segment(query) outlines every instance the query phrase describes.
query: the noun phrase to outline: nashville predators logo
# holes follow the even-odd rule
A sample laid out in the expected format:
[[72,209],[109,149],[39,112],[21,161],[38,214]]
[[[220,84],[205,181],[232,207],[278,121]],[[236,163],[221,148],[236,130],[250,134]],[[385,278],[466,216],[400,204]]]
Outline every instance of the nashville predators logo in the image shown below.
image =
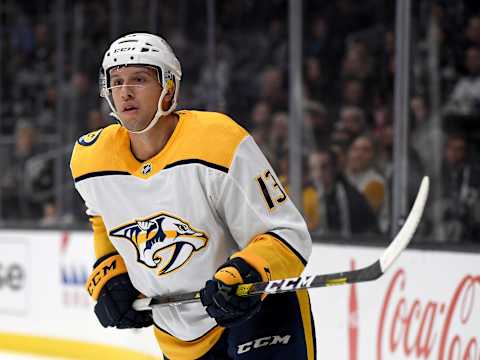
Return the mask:
[[78,139],[78,143],[84,146],[89,146],[95,143],[100,135],[103,129],[99,129],[99,130],[94,131],[82,136]]
[[156,269],[158,275],[165,275],[181,267],[190,259],[194,252],[199,251],[207,245],[208,237],[205,233],[194,228],[185,221],[175,216],[168,214],[162,212],[149,218],[138,220],[110,231],[110,236],[122,238],[129,240],[135,247],[137,251],[137,261],[152,269]]

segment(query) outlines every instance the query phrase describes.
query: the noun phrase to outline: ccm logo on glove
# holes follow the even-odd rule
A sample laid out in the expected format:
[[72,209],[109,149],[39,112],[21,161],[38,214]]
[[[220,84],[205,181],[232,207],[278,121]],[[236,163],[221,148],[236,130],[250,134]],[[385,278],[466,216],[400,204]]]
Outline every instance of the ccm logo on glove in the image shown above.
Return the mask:
[[101,289],[102,289],[106,282],[112,278],[127,272],[124,262],[120,255],[116,254],[117,255],[108,256],[105,260],[100,259],[100,263],[94,265],[94,270],[88,279],[85,287],[91,297],[95,300],[97,300]]
[[94,266],[94,269],[87,282],[86,288],[93,299],[97,300],[94,309],[95,314],[103,327],[115,327],[121,329],[147,327],[153,324],[151,311],[137,311],[132,308],[133,303],[141,294],[133,285],[128,274],[123,260],[118,254],[114,253],[105,256],[99,259]]

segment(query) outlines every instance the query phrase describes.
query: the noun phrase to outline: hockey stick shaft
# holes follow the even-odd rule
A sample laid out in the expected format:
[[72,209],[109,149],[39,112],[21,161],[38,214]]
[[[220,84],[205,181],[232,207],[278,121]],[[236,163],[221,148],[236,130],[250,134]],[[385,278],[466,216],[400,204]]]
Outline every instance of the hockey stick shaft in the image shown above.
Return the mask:
[[[309,275],[293,278],[246,284],[239,285],[236,291],[237,296],[249,296],[259,294],[273,294],[313,288],[340,285],[371,281],[376,279],[383,275],[387,270],[395,261],[411,240],[421,219],[428,196],[429,188],[429,177],[424,177],[421,184],[414,204],[404,224],[393,240],[379,259],[369,266],[357,270],[317,275]],[[137,310],[146,310],[154,306],[176,305],[199,301],[200,297],[199,292],[192,292],[188,293],[154,298],[148,298],[136,300],[132,306]]]

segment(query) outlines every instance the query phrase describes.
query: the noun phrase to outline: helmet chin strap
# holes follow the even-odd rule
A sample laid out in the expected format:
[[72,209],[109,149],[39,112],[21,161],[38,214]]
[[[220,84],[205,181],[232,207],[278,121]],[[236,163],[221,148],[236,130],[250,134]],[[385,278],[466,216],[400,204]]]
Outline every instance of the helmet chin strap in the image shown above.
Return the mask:
[[164,98],[168,92],[167,88],[164,88],[158,101],[157,107],[157,111],[152,119],[144,129],[138,130],[130,130],[124,123],[113,106],[108,98],[106,98],[112,110],[111,115],[116,118],[127,131],[133,134],[139,134],[144,133],[150,130],[158,121],[162,116],[166,116],[172,112],[176,105],[175,96],[170,107],[167,111],[163,111],[162,107],[162,103]]

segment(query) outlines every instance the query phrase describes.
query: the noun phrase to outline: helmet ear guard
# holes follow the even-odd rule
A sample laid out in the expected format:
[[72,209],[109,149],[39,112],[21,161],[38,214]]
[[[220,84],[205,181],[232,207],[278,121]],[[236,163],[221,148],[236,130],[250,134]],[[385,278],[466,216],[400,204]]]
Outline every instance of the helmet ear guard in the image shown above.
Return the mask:
[[174,87],[173,79],[172,81],[171,79],[167,81],[167,87],[168,91],[171,91]]
[[107,82],[106,74],[104,73],[103,68],[100,68],[99,75],[99,89],[100,97],[104,97],[105,98],[107,97],[109,92],[108,87],[109,86]]

